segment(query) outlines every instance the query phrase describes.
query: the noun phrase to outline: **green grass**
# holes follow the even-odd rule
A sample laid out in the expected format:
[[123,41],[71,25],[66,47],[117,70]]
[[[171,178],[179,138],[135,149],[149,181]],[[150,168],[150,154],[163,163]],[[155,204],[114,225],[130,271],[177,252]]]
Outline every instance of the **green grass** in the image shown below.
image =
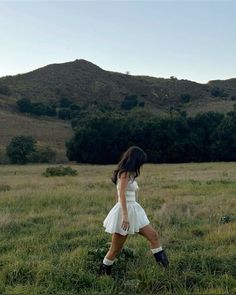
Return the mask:
[[[154,228],[158,231],[162,245],[167,251],[171,267],[166,271],[156,264],[145,238],[137,234],[128,237],[126,244],[114,265],[113,277],[99,276],[97,272],[101,260],[105,255],[111,241],[111,235],[103,231],[102,222],[108,212],[115,203],[115,187],[110,180],[111,173],[116,165],[70,165],[79,172],[77,176],[45,177],[41,174],[47,169],[48,165],[0,166],[0,294],[106,294],[177,294],[231,294],[236,293],[236,252],[235,248],[236,234],[235,212],[236,198],[236,163],[227,163],[152,164],[147,164],[142,168],[140,176],[137,180],[140,188],[138,200],[145,210]],[[224,216],[228,216],[226,222],[222,222]]]

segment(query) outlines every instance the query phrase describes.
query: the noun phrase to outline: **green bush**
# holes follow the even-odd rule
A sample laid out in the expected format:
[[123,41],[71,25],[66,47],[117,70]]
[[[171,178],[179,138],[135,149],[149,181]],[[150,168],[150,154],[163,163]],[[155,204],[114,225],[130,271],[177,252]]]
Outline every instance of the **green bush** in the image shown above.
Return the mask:
[[183,103],[186,103],[190,101],[191,95],[186,93],[187,94],[181,94],[180,98]]
[[30,113],[32,112],[32,107],[31,100],[27,98],[23,98],[21,99],[16,102],[18,107],[19,111],[25,113],[23,112]]
[[128,110],[129,110],[135,107],[136,105],[137,107],[138,102],[137,95],[128,95],[127,97],[126,95],[121,105],[121,109]]
[[38,102],[32,103],[30,99],[26,98],[21,98],[23,99],[18,100],[17,103],[18,108],[20,112],[26,113],[30,113],[39,116],[44,116],[42,115],[49,116],[57,116],[55,104],[54,102],[49,102],[49,104]]
[[36,141],[33,137],[29,136],[21,136],[13,137],[10,143],[6,148],[6,153],[9,158],[11,163],[14,164],[25,164],[30,161],[28,159],[29,154],[35,151],[35,147]]
[[[37,142],[37,140],[30,136],[25,136],[21,135],[23,136],[18,136],[13,138],[10,143],[6,148],[6,153],[10,160],[10,163],[15,164],[37,163],[54,163],[56,158],[56,151],[51,148],[50,146],[38,147],[36,146]],[[1,162],[1,156],[0,158],[0,164]]]
[[234,221],[236,221],[236,215],[232,214],[227,215],[223,216],[222,216],[220,220],[220,223],[224,224],[227,223]]
[[43,174],[43,175],[47,177],[54,176],[63,176],[68,175],[73,176],[77,175],[77,170],[70,168],[72,167],[66,166],[68,167],[62,167],[64,166],[60,165],[56,167],[48,167],[46,170]]
[[10,95],[11,93],[11,92],[8,86],[1,83],[0,84],[0,93],[6,95]]
[[46,147],[36,147],[35,151],[30,154],[28,158],[29,160],[29,162],[38,163],[55,163],[56,155],[56,151],[54,150],[49,146],[44,146]]
[[58,112],[58,117],[63,120],[67,120],[71,119],[71,115],[72,111],[69,109],[65,108],[61,108]]
[[227,97],[228,95],[229,94],[225,92],[225,90],[216,86],[214,86],[211,90],[211,95],[215,97]]
[[61,97],[60,102],[60,106],[61,108],[65,108],[70,107],[71,104],[72,106],[72,101],[66,97]]

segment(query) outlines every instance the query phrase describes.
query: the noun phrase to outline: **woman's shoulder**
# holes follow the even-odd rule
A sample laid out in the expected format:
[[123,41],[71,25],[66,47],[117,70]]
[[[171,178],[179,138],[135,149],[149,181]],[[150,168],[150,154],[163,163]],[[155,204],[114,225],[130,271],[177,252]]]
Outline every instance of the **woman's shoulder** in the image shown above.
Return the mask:
[[[128,174],[128,186],[130,184],[137,183],[137,181],[135,179],[134,175],[131,173]],[[121,178],[124,178],[122,177],[117,177],[117,186],[120,184],[121,180]],[[127,176],[123,177],[126,178]]]
[[129,171],[122,171],[118,173],[117,176],[117,180],[120,180],[120,178],[128,178],[128,180],[134,180],[134,173],[133,173]]

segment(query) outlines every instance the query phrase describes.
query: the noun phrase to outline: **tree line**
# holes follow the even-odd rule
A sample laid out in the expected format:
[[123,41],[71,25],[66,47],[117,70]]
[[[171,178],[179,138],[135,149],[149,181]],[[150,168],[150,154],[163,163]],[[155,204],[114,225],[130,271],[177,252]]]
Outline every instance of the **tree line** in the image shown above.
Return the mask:
[[193,118],[189,117],[185,114],[177,116],[161,118],[155,117],[122,116],[109,114],[103,114],[91,117],[86,117],[81,120],[77,120],[73,127],[75,132],[73,138],[66,142],[67,154],[68,159],[79,162],[99,164],[108,164],[117,163],[122,152],[131,145],[137,145],[144,149],[148,155],[148,162],[153,163],[203,162],[216,161],[236,161],[236,109],[226,114],[215,112],[200,113]]
[[[73,138],[65,143],[66,149],[66,154],[69,160],[82,163],[101,164],[110,164],[117,163],[122,152],[132,145],[137,145],[144,149],[148,156],[148,163],[168,163],[191,162],[228,161],[236,161],[236,105],[234,110],[225,114],[214,112],[201,113],[194,117],[187,117],[185,112],[162,118],[143,113],[127,113],[126,116],[121,113],[111,113],[94,112],[89,114],[85,113],[76,120],[71,122],[74,133]],[[25,164],[30,162],[39,163],[55,161],[56,152],[48,146],[41,147],[37,145],[37,140],[29,136],[22,135],[13,138],[6,148],[6,153],[11,163],[20,164]]]
[[[57,117],[63,120],[72,120],[77,118],[93,104],[102,112],[112,111],[111,105],[104,104],[100,102],[94,101],[89,104],[79,105],[72,102],[72,100],[67,97],[63,96],[58,101],[54,101],[36,102],[32,102],[30,98],[22,98],[16,101],[16,104],[19,111],[23,113],[27,113],[32,114],[38,116],[46,116]],[[141,107],[141,108],[145,106],[145,102],[136,95],[126,95],[120,105],[120,110],[130,110],[136,107]]]

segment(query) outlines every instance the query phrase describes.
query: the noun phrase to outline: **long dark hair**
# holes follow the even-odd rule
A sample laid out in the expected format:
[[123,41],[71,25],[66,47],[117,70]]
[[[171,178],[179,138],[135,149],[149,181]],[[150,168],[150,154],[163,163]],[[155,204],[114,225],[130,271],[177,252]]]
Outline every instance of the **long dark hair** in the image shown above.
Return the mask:
[[147,155],[140,147],[136,146],[130,146],[121,156],[121,160],[119,161],[117,169],[114,170],[111,179],[114,184],[117,184],[117,180],[120,173],[124,171],[129,172],[133,176],[133,180],[138,176],[140,175],[140,168],[147,160]]

